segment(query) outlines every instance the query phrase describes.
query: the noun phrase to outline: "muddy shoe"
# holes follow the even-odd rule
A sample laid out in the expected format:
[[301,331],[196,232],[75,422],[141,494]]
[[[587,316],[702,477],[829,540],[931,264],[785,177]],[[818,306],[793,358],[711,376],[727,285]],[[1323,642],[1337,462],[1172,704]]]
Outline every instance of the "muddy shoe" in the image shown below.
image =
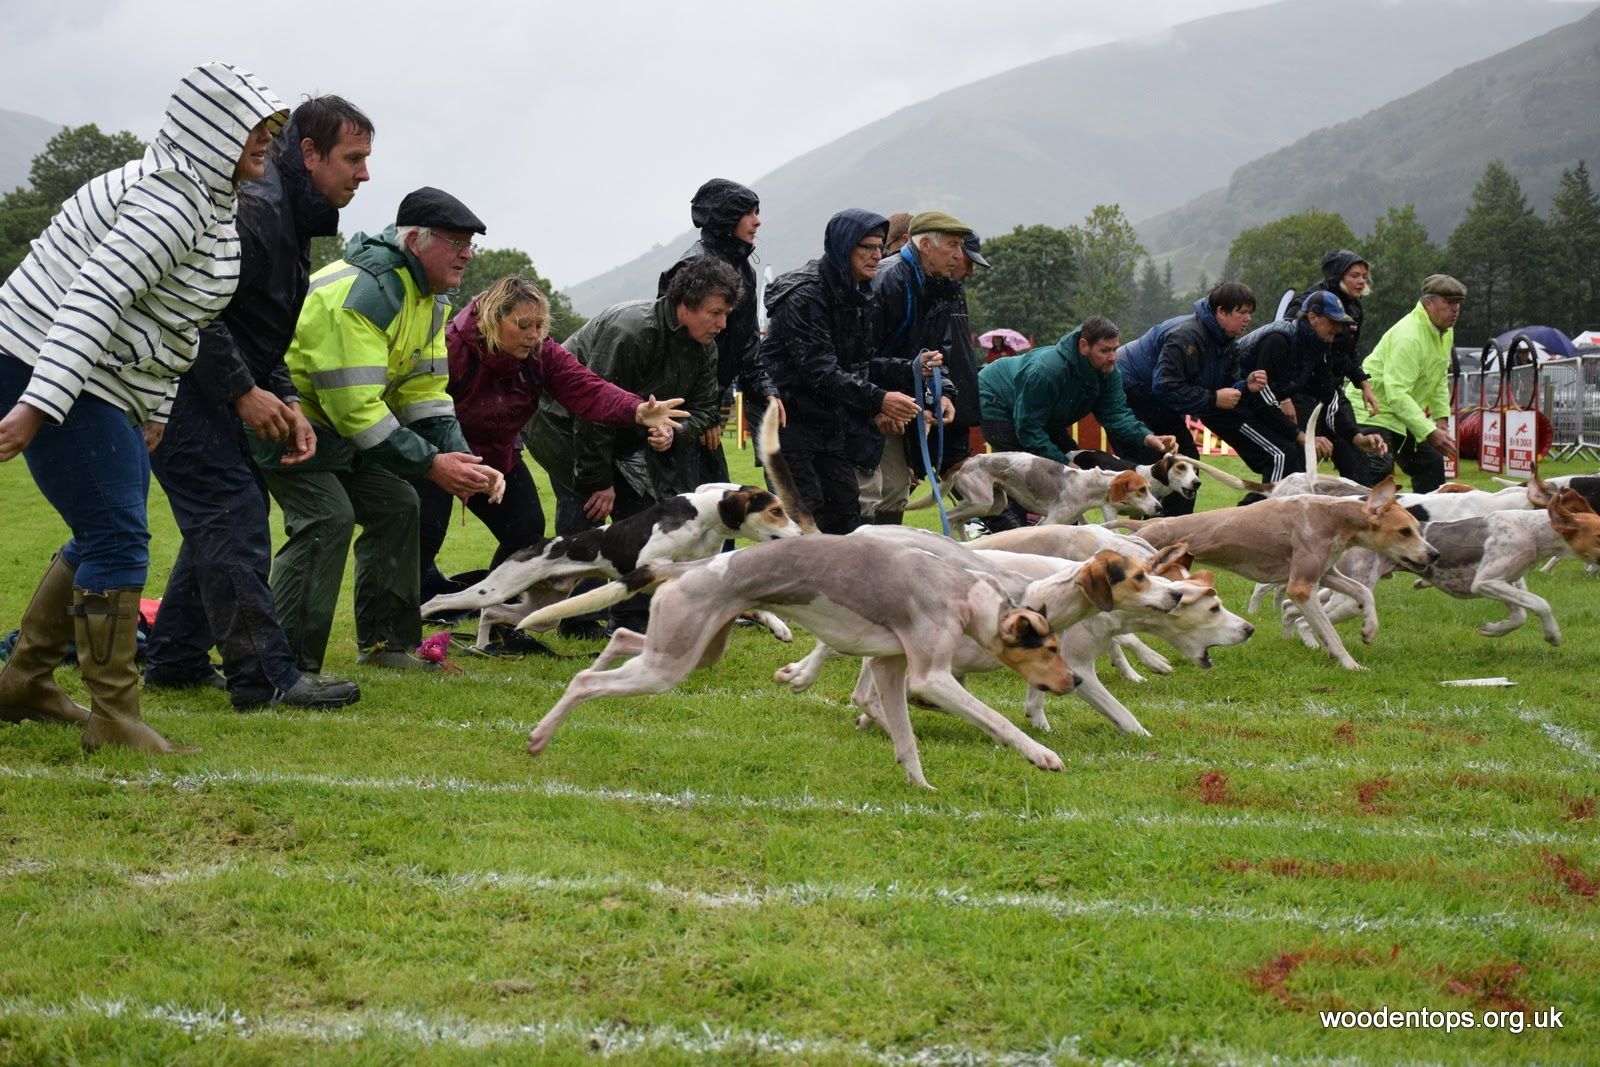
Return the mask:
[[247,711],[270,707],[284,706],[314,709],[326,709],[348,706],[358,702],[361,696],[358,685],[353,682],[304,674],[295,684],[286,690],[235,693],[231,701],[235,710]]
[[0,721],[15,723],[30,720],[80,726],[89,719],[89,711],[69,699],[56,685],[52,672],[60,665],[75,634],[71,611],[74,570],[58,555],[53,558],[22,618],[16,644],[0,672]]
[[107,590],[103,595],[74,587],[72,611],[81,675],[91,697],[91,713],[83,728],[82,747],[90,753],[107,746],[123,747],[150,754],[193,754],[201,749],[170,743],[141,719],[139,708],[139,676],[135,661],[140,589],[131,588]]

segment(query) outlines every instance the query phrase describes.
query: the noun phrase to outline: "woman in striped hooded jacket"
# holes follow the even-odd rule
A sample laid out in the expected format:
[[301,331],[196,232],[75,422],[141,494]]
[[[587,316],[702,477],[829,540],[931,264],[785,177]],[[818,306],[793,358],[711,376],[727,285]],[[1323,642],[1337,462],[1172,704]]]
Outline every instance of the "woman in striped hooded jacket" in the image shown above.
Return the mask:
[[[195,359],[199,329],[224,309],[237,285],[240,253],[235,225],[235,185],[261,175],[269,140],[289,115],[278,98],[247,71],[217,61],[193,69],[183,78],[169,102],[162,128],[142,158],[88,181],[59,211],[0,290],[0,448],[0,463],[21,454],[42,493],[66,522],[73,535],[53,560],[24,615],[16,647],[0,676],[0,719],[81,723],[85,750],[112,744],[160,754],[191,750],[172,745],[140,719],[135,651],[139,599],[148,569],[148,452],[158,445],[179,377]],[[70,701],[53,682],[53,671],[73,639],[92,706],[87,710]]]

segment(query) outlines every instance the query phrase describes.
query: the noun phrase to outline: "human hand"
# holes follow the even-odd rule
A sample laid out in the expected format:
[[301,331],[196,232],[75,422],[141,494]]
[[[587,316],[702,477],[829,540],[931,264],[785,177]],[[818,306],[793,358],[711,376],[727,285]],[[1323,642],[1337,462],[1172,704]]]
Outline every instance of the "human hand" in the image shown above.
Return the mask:
[[1437,428],[1427,437],[1427,443],[1446,457],[1456,457],[1458,452],[1455,440],[1442,428]]
[[494,476],[494,482],[487,491],[487,501],[492,504],[498,504],[502,502],[506,488],[506,481],[504,475],[497,470],[490,469]]
[[143,423],[141,429],[148,453],[153,453],[159,446],[164,436],[165,423],[150,420]]
[[660,426],[651,429],[647,435],[647,443],[651,449],[657,452],[664,452],[670,450],[675,442],[675,430],[667,426]]
[[913,418],[918,414],[919,406],[914,398],[901,392],[886,392],[880,406],[880,414],[901,423]]
[[293,419],[288,406],[268,390],[256,386],[234,401],[235,410],[250,429],[255,432],[259,439],[281,443],[287,439],[293,429]]
[[924,349],[919,354],[918,358],[923,370],[923,377],[932,377],[932,368],[944,366],[944,356],[941,350]]
[[1369,381],[1363,381],[1361,384],[1361,390],[1363,401],[1367,408],[1370,416],[1378,414],[1380,410],[1379,404],[1375,397]]
[[289,435],[284,443],[285,449],[284,454],[280,461],[281,465],[293,465],[303,463],[314,457],[317,446],[316,434],[309,421],[304,418],[297,404],[289,404],[288,408],[294,421]]
[[1232,388],[1224,388],[1216,391],[1215,398],[1215,406],[1221,410],[1230,410],[1236,407],[1240,402],[1242,395],[1240,390]]
[[700,442],[705,449],[713,451],[720,449],[723,429],[720,423],[707,428],[702,434]]
[[682,398],[675,398],[659,401],[652,395],[647,400],[636,407],[634,420],[637,424],[653,430],[659,427],[672,428],[679,421],[688,419],[691,413],[681,408],[684,402]]
[[903,434],[908,420],[896,419],[884,414],[880,414],[873,417],[873,424],[884,436],[897,436]]
[[1284,399],[1279,405],[1284,414],[1292,421],[1298,422],[1296,407],[1291,399]]
[[1250,372],[1246,380],[1246,387],[1249,392],[1255,393],[1259,392],[1268,385],[1267,373],[1263,368]]
[[426,476],[441,488],[453,496],[464,498],[492,488],[497,472],[483,465],[483,460],[479,457],[465,452],[437,453]]
[[1147,435],[1144,439],[1145,446],[1168,454],[1177,452],[1178,444],[1176,437],[1172,435],[1157,435],[1153,433]]
[[1333,442],[1329,438],[1322,436],[1316,436],[1314,441],[1315,449],[1317,456],[1322,459],[1326,459],[1332,456],[1333,450]]
[[1387,443],[1381,434],[1374,433],[1370,434],[1356,434],[1353,439],[1356,446],[1364,451],[1381,456],[1387,455],[1388,451]]
[[583,509],[585,516],[594,522],[600,522],[609,516],[614,507],[615,497],[615,490],[610,488],[595,491],[584,504]]
[[0,462],[8,461],[21,453],[31,442],[46,421],[44,413],[30,405],[19,401],[0,421]]
[[943,424],[948,425],[953,423],[956,413],[952,400],[947,396],[941,396],[941,420]]

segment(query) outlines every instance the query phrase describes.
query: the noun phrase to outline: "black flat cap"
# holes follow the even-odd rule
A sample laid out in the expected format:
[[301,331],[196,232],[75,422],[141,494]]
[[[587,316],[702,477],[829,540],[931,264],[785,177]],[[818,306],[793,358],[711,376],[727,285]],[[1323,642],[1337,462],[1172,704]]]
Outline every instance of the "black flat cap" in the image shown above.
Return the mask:
[[395,221],[395,226],[417,226],[462,232],[474,232],[481,235],[486,233],[486,225],[458,199],[434,187],[422,187],[407,194],[400,203]]

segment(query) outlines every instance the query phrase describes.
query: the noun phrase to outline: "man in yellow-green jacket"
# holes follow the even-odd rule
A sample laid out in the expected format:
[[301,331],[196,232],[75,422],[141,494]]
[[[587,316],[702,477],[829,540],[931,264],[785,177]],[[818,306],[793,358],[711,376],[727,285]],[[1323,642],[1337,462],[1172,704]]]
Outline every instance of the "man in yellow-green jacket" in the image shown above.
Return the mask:
[[358,662],[398,669],[435,667],[409,653],[420,642],[419,505],[411,480],[425,477],[457,497],[495,491],[502,483],[495,471],[469,452],[450,399],[444,330],[449,308],[441,293],[457,287],[473,254],[472,235],[485,233],[484,224],[456,198],[426,186],[407,195],[399,206],[395,226],[375,236],[359,234],[347,244],[344,258],[314,274],[285,360],[318,443],[313,460],[289,466],[280,465],[281,452],[266,442],[254,447],[268,487],[283,512],[287,539],[275,557],[271,578],[275,607],[301,671],[321,670],[354,526],[364,527],[356,544],[355,607]]
[[[1423,280],[1419,302],[1411,313],[1390,328],[1363,362],[1378,408],[1360,422],[1357,432],[1381,434],[1387,445],[1387,454],[1370,454],[1367,484],[1376,484],[1398,464],[1412,480],[1412,489],[1419,493],[1434,492],[1444,481],[1444,456],[1456,454],[1456,443],[1447,431],[1450,402],[1448,379],[1454,327],[1467,291],[1463,283],[1449,275],[1435,274]],[[1356,386],[1349,386],[1346,393],[1353,411],[1361,410],[1362,395]]]

